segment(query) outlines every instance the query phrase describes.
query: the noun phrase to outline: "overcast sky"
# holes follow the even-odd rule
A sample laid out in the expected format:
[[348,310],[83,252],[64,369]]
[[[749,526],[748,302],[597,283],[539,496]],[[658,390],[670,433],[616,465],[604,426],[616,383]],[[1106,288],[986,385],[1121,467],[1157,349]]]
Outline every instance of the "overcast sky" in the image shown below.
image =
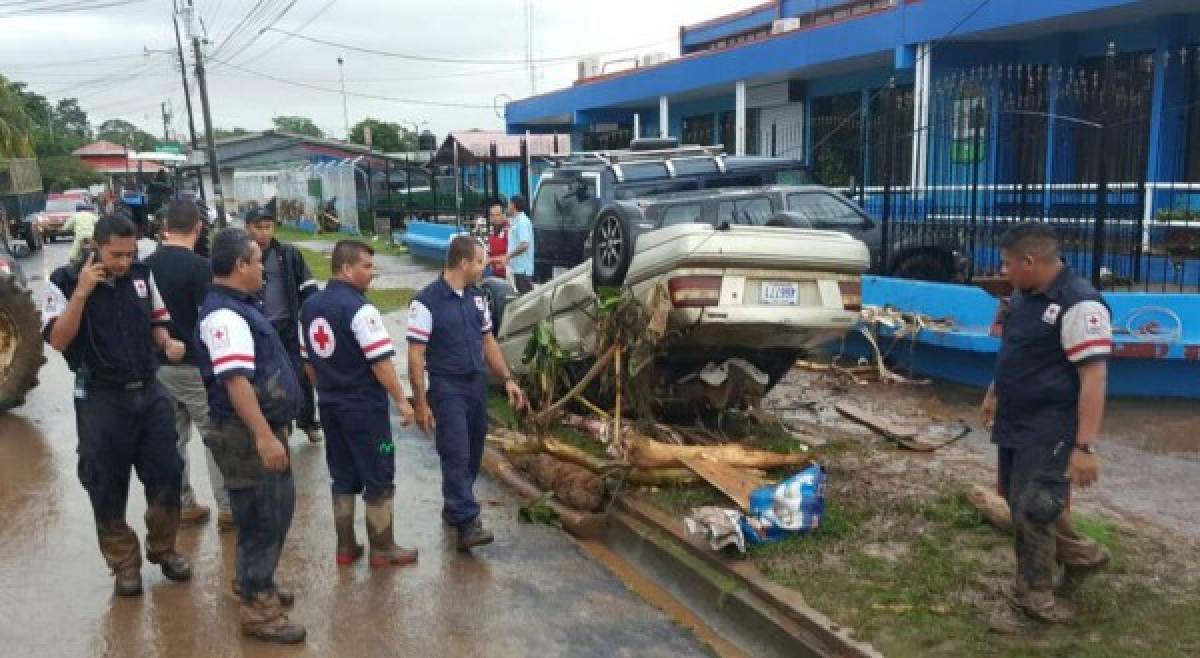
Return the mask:
[[[384,97],[485,106],[476,108],[441,107],[349,96],[349,124],[367,118],[424,123],[440,137],[452,129],[503,127],[492,103],[531,94],[528,70],[510,60],[524,60],[526,45],[526,0],[298,0],[282,15],[290,0],[193,0],[209,36],[211,56],[247,70],[210,63],[210,93],[215,126],[265,129],[275,115],[308,115],[329,135],[345,135],[336,59],[343,56],[347,91]],[[175,112],[171,130],[186,137],[186,116],[181,83],[175,63],[170,0],[141,0],[81,12],[11,15],[20,8],[67,6],[60,0],[29,0],[21,3],[0,3],[0,72],[52,98],[77,96],[94,124],[116,116],[133,122],[155,134],[162,134],[160,103],[166,101]],[[628,53],[605,55],[603,60],[660,50],[676,56],[679,26],[758,4],[761,0],[532,0],[534,58],[553,58],[632,48]],[[278,17],[277,28],[357,47],[437,58],[485,60],[481,63],[421,62],[340,49],[269,31],[258,36],[258,30]],[[536,64],[535,82],[538,93],[569,85],[575,77],[574,61]],[[265,74],[333,91],[296,87],[258,76]],[[116,3],[123,0],[78,0],[73,6]],[[198,101],[193,96],[198,130],[202,130]],[[139,57],[143,49],[172,51]]]

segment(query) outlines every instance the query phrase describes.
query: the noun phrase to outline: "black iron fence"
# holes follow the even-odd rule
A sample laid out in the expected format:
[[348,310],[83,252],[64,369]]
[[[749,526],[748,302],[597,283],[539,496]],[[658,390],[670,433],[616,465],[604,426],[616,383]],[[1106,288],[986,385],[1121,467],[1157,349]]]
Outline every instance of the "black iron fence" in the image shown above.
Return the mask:
[[808,120],[757,126],[747,141],[765,154],[809,159],[819,179],[848,193],[881,222],[886,238],[885,268],[898,270],[923,247],[933,251],[950,247],[966,257],[968,279],[1000,276],[999,238],[1009,226],[1026,220],[1053,224],[1063,240],[1065,260],[1104,289],[1200,291],[1200,64],[1200,46],[1161,55],[1116,52],[1072,65],[979,66],[935,80],[926,98],[915,97],[912,87],[889,86],[870,93],[865,103],[859,93],[811,100]]

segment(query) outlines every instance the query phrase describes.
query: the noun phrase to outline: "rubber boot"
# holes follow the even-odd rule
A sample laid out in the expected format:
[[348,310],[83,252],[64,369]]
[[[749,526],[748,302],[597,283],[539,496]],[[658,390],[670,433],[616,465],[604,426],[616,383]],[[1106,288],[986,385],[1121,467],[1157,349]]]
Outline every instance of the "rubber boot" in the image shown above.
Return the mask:
[[114,595],[126,597],[142,595],[142,581],[140,573],[141,561],[140,548],[136,533],[122,520],[103,523],[97,527],[98,543],[103,556],[114,575]]
[[414,549],[408,549],[395,545],[393,537],[393,502],[391,497],[381,499],[376,504],[366,504],[366,515],[367,529],[370,546],[369,563],[373,568],[392,565],[409,565],[417,562],[418,552]]
[[164,576],[173,581],[185,581],[191,579],[191,569],[189,561],[175,550],[175,541],[180,522],[180,508],[167,506],[157,503],[150,503],[144,516],[147,528],[146,547],[148,561],[159,565]]
[[271,593],[260,592],[250,601],[243,601],[240,610],[240,626],[243,634],[263,641],[284,644],[295,644],[305,641],[306,631],[304,627],[290,622],[279,601],[278,597]]
[[339,566],[349,565],[361,558],[364,552],[364,547],[356,542],[354,525],[355,505],[355,496],[351,494],[333,494],[333,509],[335,529],[337,537],[336,562]]

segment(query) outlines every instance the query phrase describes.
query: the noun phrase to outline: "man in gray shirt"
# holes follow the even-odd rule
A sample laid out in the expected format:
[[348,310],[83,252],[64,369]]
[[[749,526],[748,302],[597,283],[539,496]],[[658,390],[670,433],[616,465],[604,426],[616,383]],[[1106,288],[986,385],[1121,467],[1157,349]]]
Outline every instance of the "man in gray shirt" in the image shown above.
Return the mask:
[[280,242],[273,237],[276,225],[275,198],[262,208],[253,210],[246,217],[246,230],[262,250],[265,284],[261,294],[265,315],[275,327],[285,348],[292,357],[296,374],[304,394],[304,404],[297,423],[313,443],[323,441],[323,435],[317,414],[314,391],[303,370],[298,333],[299,312],[303,302],[319,288],[300,252],[292,245]]

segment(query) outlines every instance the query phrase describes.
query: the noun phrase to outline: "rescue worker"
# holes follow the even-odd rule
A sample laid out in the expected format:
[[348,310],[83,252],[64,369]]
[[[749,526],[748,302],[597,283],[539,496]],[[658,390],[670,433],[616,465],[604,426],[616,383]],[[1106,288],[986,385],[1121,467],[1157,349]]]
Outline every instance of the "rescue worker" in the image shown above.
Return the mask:
[[[444,521],[457,530],[457,548],[461,551],[492,542],[494,535],[483,527],[473,489],[480,468],[487,429],[487,379],[485,365],[503,382],[510,403],[515,410],[524,408],[526,397],[510,373],[493,334],[490,313],[485,299],[476,287],[485,266],[485,248],[472,237],[460,234],[451,240],[442,276],[422,290],[410,305],[407,329],[409,376],[413,393],[416,421],[426,433],[436,431],[435,442],[441,465]],[[428,392],[425,385],[426,372],[429,378]]]
[[295,507],[295,487],[288,456],[287,431],[301,404],[302,395],[290,358],[271,323],[262,312],[258,293],[263,284],[262,251],[243,229],[227,228],[217,234],[210,253],[214,281],[201,307],[195,340],[208,397],[212,431],[205,439],[224,478],[238,532],[234,591],[241,597],[240,618],[242,633],[268,642],[297,643],[305,640],[305,628],[289,622],[284,610],[293,597],[277,588],[274,577]]
[[349,566],[363,555],[363,548],[355,539],[354,521],[356,496],[362,494],[370,549],[369,564],[374,567],[413,564],[417,559],[417,551],[395,545],[393,534],[393,509],[395,461],[388,402],[389,395],[401,415],[404,426],[413,420],[413,410],[407,400],[393,366],[394,346],[379,311],[364,296],[375,274],[374,251],[362,241],[342,240],[336,244],[332,254],[332,277],[324,289],[306,300],[301,313],[302,347],[308,373],[319,394],[321,416],[324,420],[326,457],[331,478],[335,530],[337,538],[336,564]]
[[[171,318],[169,329],[172,336],[188,346],[182,363],[163,365],[156,375],[172,401],[180,454],[183,460],[181,524],[185,526],[204,523],[210,516],[209,507],[198,503],[190,478],[188,446],[194,424],[202,438],[211,432],[206,392],[199,367],[197,352],[193,343],[198,309],[206,297],[212,278],[209,260],[192,252],[202,232],[202,220],[196,205],[191,201],[176,200],[169,203],[166,211],[165,236],[161,246],[144,261],[151,268]],[[218,512],[218,531],[233,530],[233,520],[228,497],[219,469],[213,460],[211,450],[204,448],[208,463],[209,480]]]
[[1000,240],[1003,270],[1014,288],[1003,330],[994,379],[981,409],[998,447],[998,484],[1012,511],[1017,569],[1015,589],[1009,605],[992,619],[993,630],[1018,633],[1036,624],[1068,621],[1072,613],[1055,592],[1056,561],[1064,563],[1068,584],[1108,563],[1109,554],[1102,546],[1075,533],[1068,516],[1070,486],[1088,487],[1098,479],[1099,462],[1097,450],[1104,408],[1107,363],[1112,347],[1110,311],[1099,292],[1060,261],[1058,237],[1050,226],[1031,222],[1014,226]]
[[43,334],[49,344],[63,354],[75,376],[74,395],[78,441],[78,475],[90,498],[101,552],[115,575],[114,589],[117,596],[136,596],[142,594],[141,559],[138,537],[125,521],[131,467],[135,469],[144,486],[146,498],[146,556],[169,580],[186,581],[192,576],[189,562],[176,551],[182,469],[170,400],[155,379],[160,351],[173,364],[184,358],[185,345],[168,334],[167,325],[171,319],[148,266],[134,261],[137,253],[137,228],[131,221],[110,215],[96,224],[93,238],[98,247],[81,260],[56,269],[50,277],[44,305]]
[[274,238],[276,223],[276,201],[273,197],[264,207],[249,211],[245,223],[246,229],[261,249],[266,279],[261,295],[266,316],[276,328],[278,334],[292,361],[303,395],[303,405],[297,424],[311,442],[320,442],[323,438],[322,428],[318,418],[313,387],[305,378],[297,330],[301,306],[306,299],[319,290],[318,286],[300,252],[292,245],[280,242]]

